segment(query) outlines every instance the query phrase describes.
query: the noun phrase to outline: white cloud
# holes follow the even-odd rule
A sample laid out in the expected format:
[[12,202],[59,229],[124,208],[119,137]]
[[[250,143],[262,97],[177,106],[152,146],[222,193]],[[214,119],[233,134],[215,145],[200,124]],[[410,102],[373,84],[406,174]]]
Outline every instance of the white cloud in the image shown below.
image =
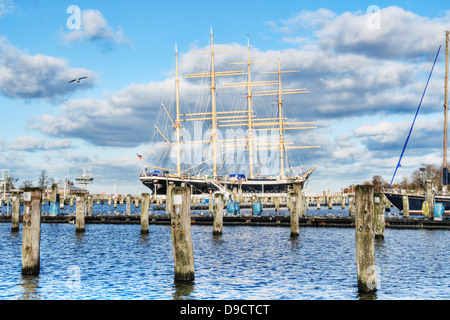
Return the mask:
[[13,0],[0,0],[0,19],[3,15],[4,16],[11,13],[15,10],[15,8]]
[[380,29],[368,29],[367,24],[368,14],[355,14],[348,12],[338,16],[333,20],[326,24],[317,34],[322,47],[333,50],[337,52],[354,52],[377,58],[398,59],[414,58],[419,57],[425,54],[434,54],[442,40],[444,35],[444,30],[449,27],[450,19],[449,13],[445,17],[431,19],[427,17],[423,17],[411,12],[395,6],[381,9],[380,13]]
[[287,19],[282,19],[278,22],[270,21],[266,22],[275,32],[287,34],[291,34],[296,33],[302,30],[315,30],[319,27],[323,27],[327,23],[336,17],[336,13],[335,13],[328,9],[322,8],[315,11],[303,10],[294,15]]
[[63,35],[62,38],[65,43],[68,44],[85,41],[90,41],[98,43],[105,49],[110,49],[113,44],[123,44],[132,45],[132,43],[125,35],[122,29],[119,27],[115,30],[109,26],[104,16],[100,11],[92,9],[87,9],[81,11],[81,29],[75,29],[70,32]]
[[23,137],[18,137],[13,140],[13,144],[8,148],[11,150],[17,150],[30,152],[54,150],[70,148],[71,146],[71,139],[62,139],[58,141],[54,141],[50,142],[43,139],[31,136],[21,136]]
[[45,114],[40,117],[37,123],[30,124],[29,128],[38,130],[50,136],[60,136],[83,139],[94,145],[103,146],[135,146],[150,140],[153,129],[153,120],[161,109],[161,100],[162,94],[169,86],[168,82],[160,83],[132,84],[120,91],[114,93],[104,99],[92,98],[71,100],[61,105],[61,115],[51,115]]
[[426,54],[434,54],[443,38],[444,32],[450,26],[450,11],[446,11],[442,17],[430,19],[395,6],[380,9],[380,28],[368,28],[367,22],[371,15],[364,12],[358,12],[354,13],[348,12],[338,15],[327,9],[320,9],[315,11],[303,10],[288,19],[283,19],[278,22],[267,22],[275,32],[292,35],[292,38],[284,37],[282,41],[303,45],[306,41],[298,41],[304,38],[298,35],[309,30],[312,35],[318,39],[318,43],[322,48],[335,53],[354,53],[384,59],[399,59],[416,58]]
[[[62,99],[76,90],[90,88],[97,79],[97,75],[92,71],[81,68],[70,68],[67,61],[57,58],[40,54],[34,55],[29,55],[21,51],[15,47],[4,37],[0,37],[0,93],[11,98],[17,98],[29,100],[37,99],[52,100],[57,100]],[[67,83],[72,79],[81,76],[88,76],[88,81],[75,85]]]

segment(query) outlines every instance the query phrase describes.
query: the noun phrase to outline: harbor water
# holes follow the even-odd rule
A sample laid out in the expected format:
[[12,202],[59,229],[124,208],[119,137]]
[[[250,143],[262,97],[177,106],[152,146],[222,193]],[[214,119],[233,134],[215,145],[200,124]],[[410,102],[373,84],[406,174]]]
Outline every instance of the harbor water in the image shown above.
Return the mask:
[[[375,239],[375,256],[378,290],[373,294],[363,295],[358,293],[357,287],[355,253],[355,230],[351,228],[301,228],[299,237],[291,239],[289,227],[236,226],[225,226],[221,236],[212,236],[212,226],[196,225],[191,226],[195,264],[195,281],[188,283],[174,283],[173,256],[170,225],[150,225],[149,235],[141,235],[139,224],[87,224],[85,234],[75,234],[75,225],[68,223],[53,224],[43,223],[41,229],[40,274],[36,276],[21,276],[22,226],[19,232],[11,232],[10,223],[0,223],[0,300],[30,299],[37,300],[133,300],[137,299],[154,300],[188,299],[199,300],[262,300],[302,300],[413,299],[437,300],[450,298],[450,273],[448,268],[450,247],[448,230],[402,229],[385,229],[385,240]],[[310,210],[307,214],[348,214],[345,209],[335,209]],[[274,210],[265,210],[262,214],[275,214]]]

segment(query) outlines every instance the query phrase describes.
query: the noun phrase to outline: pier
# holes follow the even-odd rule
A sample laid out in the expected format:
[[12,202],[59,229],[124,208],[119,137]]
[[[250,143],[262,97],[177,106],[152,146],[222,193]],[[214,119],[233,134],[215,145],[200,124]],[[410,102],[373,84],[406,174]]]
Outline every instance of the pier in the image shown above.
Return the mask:
[[[52,195],[42,197],[42,205],[49,205],[49,210],[42,210],[42,223],[76,223],[76,200],[85,197],[85,205],[79,208],[79,214],[85,219],[78,221],[77,230],[83,232],[84,224],[141,224],[141,207],[144,200],[144,195],[87,195],[70,195],[60,201],[60,213],[56,215],[50,214]],[[285,193],[277,194],[241,194],[239,205],[240,213],[233,214],[227,213],[227,205],[234,197],[223,200],[223,226],[243,225],[258,226],[291,227],[289,196]],[[355,204],[353,193],[346,194],[323,192],[322,194],[304,195],[302,208],[298,218],[299,227],[334,227],[353,228],[355,224],[354,208]],[[396,229],[404,228],[443,229],[450,229],[450,221],[446,217],[441,221],[428,220],[422,216],[398,215],[394,217],[389,217],[391,205],[386,198],[382,197],[385,203],[382,213],[388,213],[384,220],[385,228]],[[214,225],[214,207],[210,201],[215,198],[205,195],[191,195],[190,209],[194,212],[191,217],[191,224]],[[3,206],[8,206],[8,214],[0,214],[0,223],[12,223],[15,231],[17,230],[18,220],[22,224],[23,216],[23,197],[19,194],[14,194],[1,201]],[[166,213],[166,197],[161,195],[155,197],[148,197],[149,212],[148,217],[143,216],[144,221],[148,218],[148,224],[170,224],[170,215]],[[108,210],[104,212],[93,214],[93,209],[99,205],[107,206]],[[255,202],[261,202],[261,213],[256,213],[252,210]],[[343,209],[347,211],[345,215],[334,215],[332,209]],[[320,215],[309,216],[307,211],[315,208]],[[117,211],[119,203],[122,207],[122,211]],[[19,206],[20,200],[20,215],[18,218]],[[131,212],[131,206],[137,209]],[[85,215],[80,213],[84,209]]]
[[[250,214],[235,216],[223,216],[223,226],[257,226],[290,227],[290,215],[268,216],[254,216]],[[435,221],[426,219],[394,217],[385,217],[385,229],[450,229],[450,220]],[[345,216],[310,216],[299,218],[299,227],[315,227],[322,228],[326,227],[341,228],[355,228],[355,217]],[[85,224],[141,224],[141,216],[139,212],[135,214],[99,214],[91,216],[85,216]],[[53,216],[43,213],[41,219],[41,223],[74,223],[76,218],[75,214]],[[191,215],[191,225],[209,225],[213,226],[214,216],[208,213],[205,215]],[[170,225],[171,221],[170,215],[164,214],[150,214],[148,218],[148,224]],[[0,223],[11,223],[12,214],[2,214],[0,217]],[[22,222],[22,215],[19,220]]]

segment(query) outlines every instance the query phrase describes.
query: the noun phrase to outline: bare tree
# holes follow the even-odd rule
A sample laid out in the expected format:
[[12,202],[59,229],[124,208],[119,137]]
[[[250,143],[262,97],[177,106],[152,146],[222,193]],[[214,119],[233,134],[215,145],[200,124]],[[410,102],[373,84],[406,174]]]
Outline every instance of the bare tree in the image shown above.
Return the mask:
[[54,183],[54,179],[48,176],[48,175],[46,170],[42,170],[40,175],[38,179],[38,188],[43,192],[45,192],[46,188]]
[[372,179],[372,184],[374,187],[374,191],[378,192],[382,191],[382,189],[388,186],[388,185],[380,175],[374,175]]
[[30,180],[24,180],[22,183],[21,188],[22,190],[28,188],[33,188],[33,182]]

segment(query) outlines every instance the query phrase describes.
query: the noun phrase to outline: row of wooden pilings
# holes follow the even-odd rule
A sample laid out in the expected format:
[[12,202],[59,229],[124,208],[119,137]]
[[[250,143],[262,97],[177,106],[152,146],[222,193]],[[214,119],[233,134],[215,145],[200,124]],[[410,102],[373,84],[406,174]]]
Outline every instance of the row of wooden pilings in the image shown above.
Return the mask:
[[[355,241],[358,291],[366,293],[376,291],[375,261],[374,252],[374,237],[384,237],[384,214],[382,194],[374,193],[373,186],[369,185],[356,186],[355,199]],[[175,187],[172,183],[167,190],[167,210],[171,218],[172,243],[174,258],[174,281],[191,281],[195,280],[194,258],[191,234],[190,201],[190,189],[186,187]],[[24,193],[23,240],[22,249],[22,275],[38,275],[40,270],[41,201],[41,190],[34,190]],[[302,184],[295,184],[289,195],[289,200],[291,208],[291,237],[297,237],[299,233],[299,217],[302,207]],[[223,209],[224,203],[222,193],[215,194],[214,211],[213,234],[218,235],[222,234],[223,228]],[[77,199],[75,232],[80,233],[85,232],[84,224],[85,210],[85,195],[81,195]],[[149,194],[143,194],[143,204],[141,208],[141,233],[149,233],[148,218],[150,198]]]

